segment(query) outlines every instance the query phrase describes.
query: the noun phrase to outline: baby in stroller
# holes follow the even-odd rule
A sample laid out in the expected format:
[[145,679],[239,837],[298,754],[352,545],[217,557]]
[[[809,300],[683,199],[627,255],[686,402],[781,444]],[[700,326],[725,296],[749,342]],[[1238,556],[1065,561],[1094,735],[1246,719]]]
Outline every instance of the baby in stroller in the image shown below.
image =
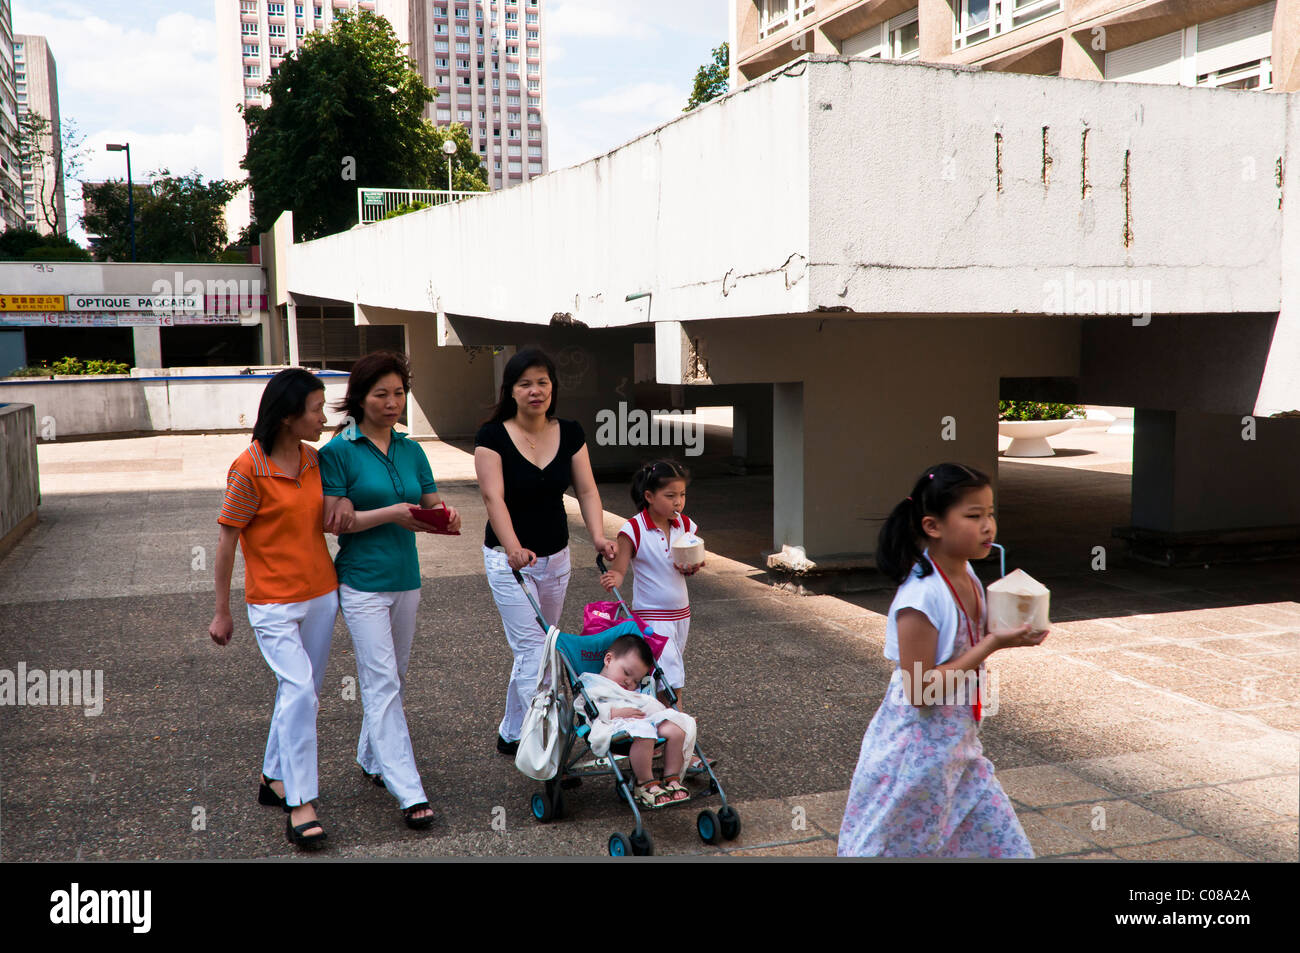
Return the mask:
[[[591,724],[589,741],[594,751],[606,749],[613,735],[624,732],[632,739],[629,757],[635,779],[633,795],[643,807],[656,808],[690,799],[690,792],[681,782],[682,767],[694,748],[697,730],[693,717],[660,703],[653,694],[643,694],[638,690],[654,668],[654,658],[649,645],[639,635],[627,634],[610,643],[600,674],[584,673],[578,677],[598,711],[597,720]],[[663,781],[655,779],[652,767],[654,747],[660,736],[665,742]]]

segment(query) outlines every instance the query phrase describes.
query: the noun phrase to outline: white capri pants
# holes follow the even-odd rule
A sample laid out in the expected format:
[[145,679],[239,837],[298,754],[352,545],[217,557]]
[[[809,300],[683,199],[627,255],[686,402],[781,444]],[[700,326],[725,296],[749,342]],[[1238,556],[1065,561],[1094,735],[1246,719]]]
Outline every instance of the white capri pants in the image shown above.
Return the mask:
[[671,687],[675,690],[683,689],[685,683],[684,662],[684,651],[690,625],[690,618],[670,621],[666,620],[645,619],[646,625],[657,634],[668,639],[661,653],[658,663]]
[[364,714],[357,750],[357,761],[366,773],[381,775],[387,788],[404,808],[427,801],[416,765],[404,710],[404,685],[416,624],[416,613],[420,599],[420,589],[391,592],[364,592],[340,583],[339,592],[340,607],[353,642]]
[[[499,735],[507,741],[518,740],[536,682],[545,635],[523,590],[511,571],[506,554],[484,547],[484,565],[489,585],[504,625],[506,636],[515,658],[507,691],[505,714],[499,726]],[[538,558],[533,566],[523,568],[521,572],[530,591],[538,602],[547,623],[558,626],[570,575],[570,558],[568,547],[550,556]]]
[[338,592],[331,592],[304,602],[281,604],[248,604],[248,617],[265,660],[277,677],[278,686],[262,769],[267,778],[284,780],[286,804],[299,806],[318,797],[317,716],[334,623],[338,608]]

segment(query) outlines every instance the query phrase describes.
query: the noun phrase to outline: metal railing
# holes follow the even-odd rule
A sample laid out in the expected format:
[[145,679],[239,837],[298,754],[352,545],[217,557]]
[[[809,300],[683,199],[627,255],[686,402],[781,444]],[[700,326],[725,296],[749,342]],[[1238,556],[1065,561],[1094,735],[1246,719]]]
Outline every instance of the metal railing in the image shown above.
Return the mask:
[[383,220],[387,214],[403,206],[419,203],[424,206],[437,206],[461,200],[468,197],[488,193],[468,191],[390,189],[357,188],[358,221],[362,224],[369,224]]

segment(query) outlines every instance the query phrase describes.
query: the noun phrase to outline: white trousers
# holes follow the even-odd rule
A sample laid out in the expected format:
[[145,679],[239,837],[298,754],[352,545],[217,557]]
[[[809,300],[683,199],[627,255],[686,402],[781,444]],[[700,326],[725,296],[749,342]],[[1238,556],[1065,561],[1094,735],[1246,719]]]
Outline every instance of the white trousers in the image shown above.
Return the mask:
[[404,685],[415,629],[420,590],[389,592],[365,592],[340,584],[339,591],[340,607],[354,646],[363,710],[363,721],[357,749],[357,761],[367,773],[382,775],[385,785],[403,808],[427,801],[416,765],[404,710]]
[[658,662],[670,686],[675,690],[680,690],[685,685],[684,660],[684,650],[690,626],[690,618],[671,621],[667,620],[645,620],[647,625],[657,634],[668,638]]
[[298,806],[318,797],[317,716],[334,623],[338,608],[338,593],[331,592],[304,602],[281,604],[248,604],[248,616],[262,654],[277,678],[278,686],[264,757],[263,772],[267,778],[284,780],[286,802],[291,806]]
[[[518,740],[536,682],[545,635],[523,590],[510,569],[506,554],[484,547],[484,564],[488,582],[501,617],[514,659],[507,695],[505,713],[499,727],[499,735],[507,741]],[[548,624],[559,624],[570,574],[570,552],[567,548],[548,557],[539,557],[534,565],[521,570],[525,583],[537,601]]]

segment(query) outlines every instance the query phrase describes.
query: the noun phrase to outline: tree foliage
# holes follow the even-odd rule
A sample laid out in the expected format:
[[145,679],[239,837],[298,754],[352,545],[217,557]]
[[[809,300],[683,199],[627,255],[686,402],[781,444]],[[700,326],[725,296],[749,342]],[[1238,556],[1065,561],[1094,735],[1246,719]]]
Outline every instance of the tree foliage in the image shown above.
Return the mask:
[[[224,208],[242,186],[241,182],[225,180],[204,181],[197,172],[184,176],[175,176],[164,168],[150,174],[152,185],[134,185],[137,257],[141,261],[209,262],[217,260],[227,245]],[[131,253],[127,187],[123,180],[111,180],[85,189],[86,207],[81,220],[84,228],[92,236],[91,245],[96,260],[130,261]]]
[[264,88],[272,97],[269,107],[249,106],[242,110],[251,135],[242,167],[248,171],[253,197],[253,217],[261,229],[268,228],[284,210],[293,210],[295,237],[300,240],[344,230],[356,223],[357,188],[445,188],[447,163],[439,148],[448,133],[458,138],[456,185],[476,179],[485,190],[481,162],[467,134],[441,131],[423,116],[426,105],[437,95],[426,84],[402,48],[388,20],[368,11],[340,13],[329,32],[309,34],[300,48],[285,59]]
[[32,229],[24,228],[12,228],[0,235],[0,261],[91,261],[91,254],[64,235],[44,235]]
[[726,94],[729,89],[729,44],[726,41],[712,51],[712,62],[698,68],[691,93],[683,112],[688,112],[700,105]]

